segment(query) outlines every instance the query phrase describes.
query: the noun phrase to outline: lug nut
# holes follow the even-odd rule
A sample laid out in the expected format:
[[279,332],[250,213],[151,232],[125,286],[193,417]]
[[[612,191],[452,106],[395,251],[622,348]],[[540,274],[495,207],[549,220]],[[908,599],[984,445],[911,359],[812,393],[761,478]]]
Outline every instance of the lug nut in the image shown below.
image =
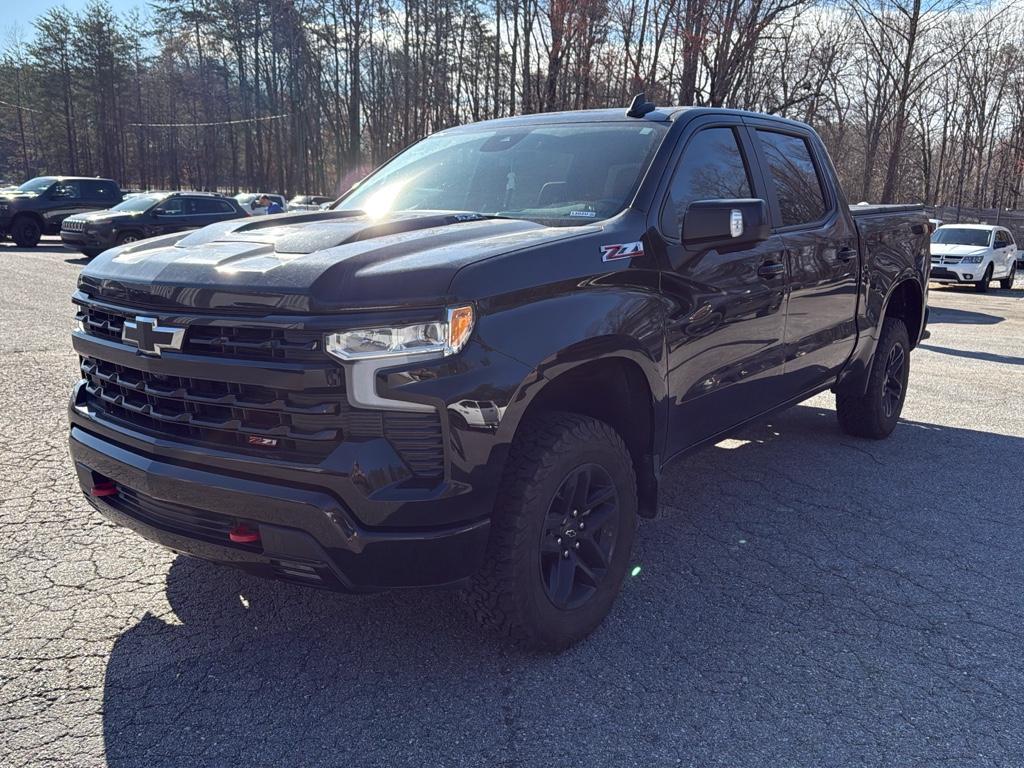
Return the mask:
[[575,544],[575,549],[579,549],[580,548],[580,544],[581,543],[577,542]]
[[559,536],[556,540],[556,544],[561,545],[562,543],[562,538],[560,537]]
[[573,510],[572,515],[574,518],[579,516],[579,511],[577,510]]
[[564,550],[563,553],[563,558],[568,558],[570,553],[569,550]]
[[585,527],[585,523],[582,521],[581,521],[578,526],[579,530],[583,530]]

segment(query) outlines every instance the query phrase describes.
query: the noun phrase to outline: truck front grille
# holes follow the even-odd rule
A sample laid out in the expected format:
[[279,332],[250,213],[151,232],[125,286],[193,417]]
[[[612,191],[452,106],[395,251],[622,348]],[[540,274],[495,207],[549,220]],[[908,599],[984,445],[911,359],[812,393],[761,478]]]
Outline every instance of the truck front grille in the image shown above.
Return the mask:
[[[275,327],[250,327],[191,324],[181,351],[188,353],[252,360],[323,361],[325,357],[322,348],[321,333]],[[116,310],[110,307],[99,307],[78,301],[79,309],[76,318],[90,334],[113,340],[121,340],[124,321],[136,317],[134,312]]]
[[305,456],[316,457],[325,455],[341,440],[345,412],[349,410],[343,393],[295,393],[251,386],[156,374],[90,358],[82,358],[81,368],[90,405],[109,416],[149,430],[220,445],[263,449],[276,447]]
[[[356,409],[348,402],[342,373],[319,345],[319,335],[305,330],[241,327],[224,328],[211,324],[190,324],[181,353],[236,359],[249,365],[262,360],[305,361],[311,371],[328,370],[331,386],[285,389],[154,372],[103,358],[102,347],[80,359],[86,405],[98,417],[129,429],[263,457],[278,455],[290,461],[315,462],[324,458],[343,441],[387,440],[416,477],[436,479],[443,475],[444,455],[442,428],[438,412],[399,412]],[[134,317],[133,312],[94,306],[80,300],[78,318],[86,335],[120,343],[124,319]],[[167,351],[162,358],[170,363],[176,353]]]
[[85,227],[85,221],[68,218],[63,220],[61,224],[61,230],[67,232],[83,232]]

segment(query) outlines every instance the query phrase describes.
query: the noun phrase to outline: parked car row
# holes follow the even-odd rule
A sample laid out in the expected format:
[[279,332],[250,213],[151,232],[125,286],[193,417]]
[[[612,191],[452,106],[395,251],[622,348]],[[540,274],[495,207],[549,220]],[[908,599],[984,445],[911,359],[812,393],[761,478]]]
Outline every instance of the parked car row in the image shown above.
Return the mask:
[[29,180],[19,186],[0,189],[0,239],[8,235],[21,247],[34,247],[44,235],[60,235],[64,243],[91,258],[108,248],[159,235],[194,229],[223,220],[295,210],[317,210],[333,200],[325,196],[300,195],[287,202],[283,195],[268,193],[245,193],[230,197],[218,193],[187,191],[125,191],[112,179],[63,176],[43,176]]

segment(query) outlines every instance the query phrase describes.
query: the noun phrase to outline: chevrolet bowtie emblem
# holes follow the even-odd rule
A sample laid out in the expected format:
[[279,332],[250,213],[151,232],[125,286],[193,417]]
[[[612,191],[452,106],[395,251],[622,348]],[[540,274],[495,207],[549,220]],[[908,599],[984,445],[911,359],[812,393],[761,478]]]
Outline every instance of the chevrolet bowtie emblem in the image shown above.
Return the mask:
[[159,356],[164,349],[179,350],[182,345],[185,329],[172,327],[160,327],[156,318],[138,316],[134,321],[125,320],[122,332],[122,341],[135,346],[144,354]]

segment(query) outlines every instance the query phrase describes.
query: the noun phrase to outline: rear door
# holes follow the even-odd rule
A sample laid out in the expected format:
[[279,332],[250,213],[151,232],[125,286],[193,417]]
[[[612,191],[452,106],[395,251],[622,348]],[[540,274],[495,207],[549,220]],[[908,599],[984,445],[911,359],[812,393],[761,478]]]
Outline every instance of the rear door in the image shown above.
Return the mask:
[[1008,230],[1002,229],[996,229],[994,239],[995,264],[994,273],[997,276],[1006,276],[1010,274],[1014,265],[1016,258],[1016,248],[1012,236]]
[[754,245],[690,250],[681,242],[681,220],[689,205],[700,200],[764,198],[765,190],[749,141],[738,118],[727,115],[695,119],[682,135],[656,224],[667,249],[667,268],[662,275],[662,291],[669,303],[666,336],[669,390],[672,394],[668,452],[669,456],[777,405],[780,397],[779,382],[783,368],[784,300],[787,282],[781,237],[775,236]]
[[785,388],[791,398],[835,379],[853,349],[856,339],[856,315],[859,260],[857,235],[840,191],[833,186],[834,173],[820,144],[811,132],[773,121],[748,119],[749,128],[768,186],[768,193],[776,231],[782,237],[790,281],[786,313],[785,346]]
[[235,209],[226,201],[215,198],[198,198],[194,198],[196,226],[203,226],[236,217]]

